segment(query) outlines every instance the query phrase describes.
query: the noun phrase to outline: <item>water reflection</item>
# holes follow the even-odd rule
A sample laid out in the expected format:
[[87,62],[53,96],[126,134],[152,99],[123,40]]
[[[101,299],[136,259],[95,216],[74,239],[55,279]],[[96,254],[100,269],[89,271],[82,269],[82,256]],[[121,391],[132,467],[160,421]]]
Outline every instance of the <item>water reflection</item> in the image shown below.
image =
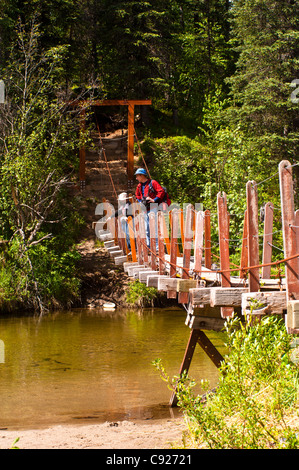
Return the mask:
[[[0,396],[1,402],[0,427],[22,426],[26,427],[73,422],[117,420],[124,419],[152,419],[170,416],[178,411],[167,407],[171,393],[152,364],[153,359],[161,358],[168,373],[172,376],[178,373],[190,332],[185,325],[185,312],[180,309],[152,309],[140,311],[122,310],[111,311],[78,309],[70,312],[60,312],[40,318],[32,317],[18,317],[0,318],[0,338],[5,344],[5,363],[0,364]],[[210,380],[212,387],[216,385],[219,372],[198,346],[190,369],[190,375],[198,381],[205,379]],[[223,349],[224,334],[210,332],[209,337],[219,350]]]

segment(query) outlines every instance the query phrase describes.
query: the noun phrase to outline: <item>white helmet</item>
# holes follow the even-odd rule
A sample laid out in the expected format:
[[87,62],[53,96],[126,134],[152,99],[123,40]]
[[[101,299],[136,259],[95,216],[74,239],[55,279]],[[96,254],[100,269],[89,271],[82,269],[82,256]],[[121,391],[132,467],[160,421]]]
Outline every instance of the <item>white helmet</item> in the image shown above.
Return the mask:
[[124,192],[122,193],[118,196],[118,200],[121,201],[125,201],[127,198],[127,194],[128,193]]

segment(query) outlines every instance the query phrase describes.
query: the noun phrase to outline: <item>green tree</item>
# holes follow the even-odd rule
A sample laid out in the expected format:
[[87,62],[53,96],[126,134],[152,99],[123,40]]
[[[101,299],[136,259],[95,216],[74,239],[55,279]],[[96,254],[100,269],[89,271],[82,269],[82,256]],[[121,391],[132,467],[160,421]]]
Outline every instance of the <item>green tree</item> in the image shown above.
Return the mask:
[[[75,259],[64,255],[71,247],[75,227],[71,228],[71,219],[75,223],[76,214],[66,215],[70,208],[65,205],[65,186],[76,166],[73,161],[74,150],[77,143],[74,113],[69,111],[66,105],[66,97],[61,88],[62,63],[65,52],[64,46],[53,47],[46,50],[41,49],[39,42],[40,35],[37,17],[26,25],[19,22],[17,33],[18,41],[12,51],[8,65],[2,72],[7,92],[7,103],[1,110],[0,173],[1,215],[0,232],[3,238],[9,240],[5,262],[2,272],[7,284],[14,281],[14,274],[20,281],[15,283],[15,298],[42,312],[49,305],[51,296],[55,297],[52,276],[60,277],[61,289],[64,283],[70,282],[71,276],[67,266],[71,265]],[[59,231],[70,229],[67,237]],[[54,264],[48,273],[49,264]],[[74,291],[76,283],[74,278]]]
[[235,74],[229,78],[233,100],[233,104],[228,113],[232,123],[239,123],[259,149],[270,148],[272,157],[278,160],[286,158],[296,161],[298,153],[299,136],[298,131],[299,122],[298,115],[298,105],[291,102],[291,82],[298,77],[299,28],[298,0],[237,0],[232,3],[232,41],[239,55]]

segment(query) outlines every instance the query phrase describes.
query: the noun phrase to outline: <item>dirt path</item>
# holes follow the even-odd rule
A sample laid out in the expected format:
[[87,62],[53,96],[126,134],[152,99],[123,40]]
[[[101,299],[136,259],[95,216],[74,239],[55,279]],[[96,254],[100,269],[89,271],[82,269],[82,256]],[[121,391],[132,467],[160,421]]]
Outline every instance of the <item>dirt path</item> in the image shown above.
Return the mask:
[[[81,240],[78,245],[78,249],[82,256],[79,268],[81,283],[81,292],[80,307],[100,307],[104,302],[112,301],[118,306],[125,306],[125,290],[129,282],[128,278],[121,268],[116,266],[105,250],[98,244],[92,223],[101,218],[95,215],[95,210],[98,203],[102,202],[104,197],[117,207],[116,198],[108,171],[107,166],[97,133],[92,133],[94,147],[86,150],[86,186],[80,193],[81,204],[80,211],[86,223],[81,235]],[[108,134],[103,135],[102,139],[106,157],[117,194],[126,191],[127,179],[126,172],[127,150],[126,131],[120,129]]]
[[150,423],[126,421],[116,422],[108,422],[99,424],[87,425],[79,425],[75,426],[65,425],[54,426],[46,429],[20,430],[0,430],[0,449],[10,449],[17,438],[20,440],[14,445],[20,449],[159,449],[182,448],[182,434],[186,428],[182,418],[175,419],[158,420]]

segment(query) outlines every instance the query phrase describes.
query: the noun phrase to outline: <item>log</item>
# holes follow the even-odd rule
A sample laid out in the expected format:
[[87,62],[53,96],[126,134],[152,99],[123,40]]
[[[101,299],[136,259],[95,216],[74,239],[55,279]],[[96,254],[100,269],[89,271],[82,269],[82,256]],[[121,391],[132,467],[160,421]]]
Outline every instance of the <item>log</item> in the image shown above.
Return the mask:
[[248,292],[248,288],[243,288],[215,287],[211,289],[211,300],[210,305],[213,307],[217,306],[220,307],[231,306],[229,307],[242,306],[242,294]]
[[144,266],[142,267],[138,267],[132,268],[132,277],[139,279],[139,273],[144,272],[152,271],[150,270],[152,269]]
[[287,311],[286,322],[286,326],[289,332],[293,332],[293,330],[298,329],[299,329],[299,300],[292,300],[287,302]]
[[177,287],[178,279],[176,278],[164,277],[166,278],[162,277],[158,280],[158,290],[165,291],[177,291]]
[[130,262],[125,262],[123,265],[124,271],[127,272],[128,272],[128,268],[130,267],[137,266],[138,264],[138,262],[132,262],[128,261]]
[[146,267],[143,265],[136,264],[138,265],[135,265],[135,264],[132,266],[128,266],[127,268],[127,272],[129,277],[133,277],[133,269],[137,267],[144,268]]
[[109,240],[104,242],[104,246],[106,249],[110,248],[114,246],[114,240]]
[[194,329],[210,330],[215,331],[221,331],[224,327],[225,321],[227,321],[223,318],[216,318],[199,316],[191,315],[189,320],[188,323],[189,328]]
[[111,251],[110,250],[109,255],[114,258],[120,256],[124,255],[123,254],[123,251],[121,250],[114,250],[116,251]]
[[147,282],[147,277],[150,275],[157,274],[157,271],[149,270],[151,271],[143,271],[139,272],[139,278],[140,282],[148,283]]
[[181,292],[189,293],[189,290],[197,287],[197,281],[192,279],[177,279],[177,292],[183,293]]
[[127,262],[127,255],[122,255],[124,256],[118,256],[114,258],[115,265],[120,265],[124,263],[126,260]]
[[119,245],[115,245],[113,240],[113,245],[106,248],[106,249],[108,252],[109,253],[120,249]]
[[204,304],[210,304],[210,297],[211,289],[213,288],[191,288],[189,292],[190,298],[190,304],[194,306]]
[[[242,294],[242,315],[252,315],[275,314],[283,314],[287,308],[287,302],[286,291],[274,291],[270,292],[251,292]],[[256,300],[256,307],[254,307],[255,302]]]
[[165,277],[169,277],[165,275],[154,274],[156,275],[149,275],[147,278],[147,286],[149,287],[153,287],[158,288],[158,283],[159,279]]

